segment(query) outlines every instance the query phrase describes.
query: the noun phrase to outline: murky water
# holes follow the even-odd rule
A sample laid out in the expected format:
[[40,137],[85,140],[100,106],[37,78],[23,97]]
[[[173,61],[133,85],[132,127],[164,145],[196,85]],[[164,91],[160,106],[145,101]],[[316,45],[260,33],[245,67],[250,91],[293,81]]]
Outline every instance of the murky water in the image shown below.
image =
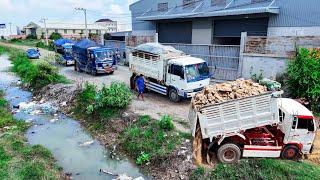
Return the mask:
[[[88,179],[92,180],[99,179],[112,179],[116,177],[99,172],[100,169],[116,174],[125,174],[134,178],[143,176],[135,165],[126,159],[118,160],[112,159],[108,156],[110,152],[102,146],[82,128],[78,122],[61,114],[56,117],[49,115],[31,115],[20,111],[14,115],[18,119],[32,122],[33,126],[27,131],[26,136],[30,144],[41,144],[52,152],[59,165],[63,168],[65,172],[71,172],[74,179]],[[5,98],[9,101],[11,105],[16,105],[22,102],[27,102],[31,101],[31,92],[22,90],[11,83],[18,80],[13,74],[5,71],[11,63],[3,55],[0,59],[0,88],[6,92]],[[93,144],[86,146],[79,145],[89,141],[93,141]],[[53,122],[52,119],[59,119]]]

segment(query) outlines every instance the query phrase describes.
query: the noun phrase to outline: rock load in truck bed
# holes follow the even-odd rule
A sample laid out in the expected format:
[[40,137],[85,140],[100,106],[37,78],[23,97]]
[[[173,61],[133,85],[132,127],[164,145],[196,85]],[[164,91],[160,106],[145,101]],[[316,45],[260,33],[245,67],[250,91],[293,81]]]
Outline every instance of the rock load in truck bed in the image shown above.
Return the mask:
[[212,105],[234,99],[239,99],[252,96],[258,95],[267,92],[267,88],[264,86],[254,82],[251,80],[238,79],[235,81],[229,82],[211,85],[206,87],[205,89],[200,92],[196,94],[192,100],[192,104],[195,108],[199,110],[203,107],[205,106]]

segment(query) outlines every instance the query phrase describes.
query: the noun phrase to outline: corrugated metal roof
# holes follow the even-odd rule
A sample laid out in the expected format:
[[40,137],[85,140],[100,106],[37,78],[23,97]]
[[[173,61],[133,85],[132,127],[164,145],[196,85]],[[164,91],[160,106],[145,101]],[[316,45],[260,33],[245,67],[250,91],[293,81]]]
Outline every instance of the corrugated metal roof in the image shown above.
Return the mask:
[[139,20],[153,20],[170,19],[183,18],[206,17],[225,16],[238,15],[251,14],[262,13],[266,13],[279,14],[279,8],[274,6],[272,2],[267,0],[262,2],[256,3],[237,4],[236,1],[226,6],[213,6],[210,4],[200,1],[199,1],[192,5],[187,7],[179,6],[172,8],[165,12],[157,11],[150,11],[145,13],[137,18]]

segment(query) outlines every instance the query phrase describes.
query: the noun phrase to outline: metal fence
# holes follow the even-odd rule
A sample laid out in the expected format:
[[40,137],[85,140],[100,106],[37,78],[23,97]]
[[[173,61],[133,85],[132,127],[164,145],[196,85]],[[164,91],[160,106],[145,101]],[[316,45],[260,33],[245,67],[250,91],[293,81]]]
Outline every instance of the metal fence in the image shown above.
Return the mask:
[[125,51],[126,53],[126,48],[125,41],[108,40],[107,40],[105,40],[105,46],[114,50],[114,53],[117,49],[118,50],[120,51],[121,59],[120,57],[120,62],[122,62],[126,59],[124,59],[126,56]]
[[240,53],[240,45],[201,45],[185,44],[167,43],[163,45],[169,45],[188,54],[192,56],[201,58],[207,61],[209,67],[214,79],[221,80],[234,80],[238,78],[239,61]]

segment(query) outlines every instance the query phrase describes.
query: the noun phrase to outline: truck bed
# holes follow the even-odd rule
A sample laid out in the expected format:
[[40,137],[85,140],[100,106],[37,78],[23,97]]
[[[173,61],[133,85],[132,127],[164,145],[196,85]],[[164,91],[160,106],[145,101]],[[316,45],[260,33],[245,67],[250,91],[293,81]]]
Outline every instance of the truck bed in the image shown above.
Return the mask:
[[257,127],[274,124],[278,123],[279,119],[278,117],[277,102],[276,98],[274,98],[271,92],[267,93],[250,97],[228,101],[221,103],[209,106],[205,106],[199,110],[197,110],[191,107],[191,109],[189,113],[189,117],[193,134],[195,136],[195,131],[197,120],[199,120],[200,125],[203,138],[211,138],[238,133],[244,130],[251,129]]
[[163,81],[164,79],[164,74],[165,70],[161,68],[165,68],[165,60],[159,59],[147,59],[134,56],[130,55],[130,70],[135,73],[138,74],[143,74],[144,76],[159,80],[159,81]]

